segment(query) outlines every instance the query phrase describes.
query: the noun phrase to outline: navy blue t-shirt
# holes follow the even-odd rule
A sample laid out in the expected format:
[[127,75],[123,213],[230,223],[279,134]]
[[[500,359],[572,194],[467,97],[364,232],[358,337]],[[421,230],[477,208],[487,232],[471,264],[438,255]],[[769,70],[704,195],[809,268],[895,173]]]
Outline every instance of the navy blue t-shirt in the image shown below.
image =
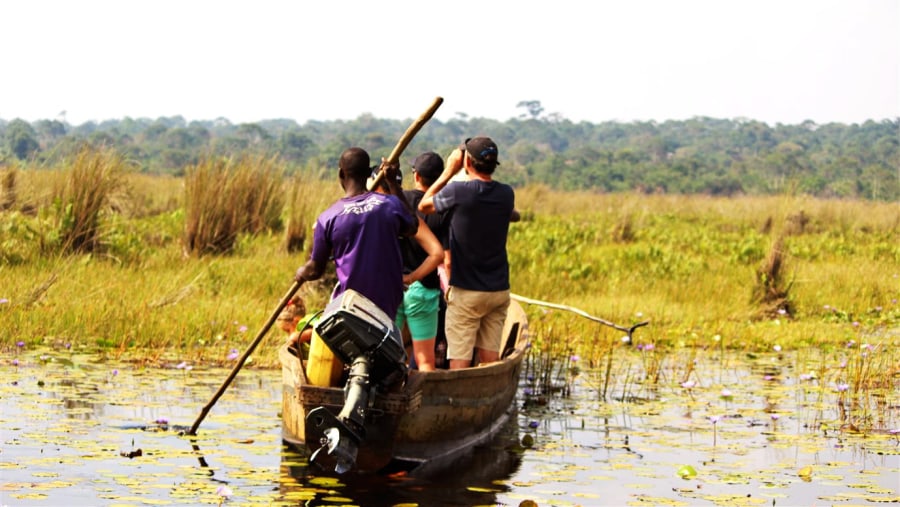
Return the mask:
[[[404,273],[410,273],[420,266],[423,261],[427,259],[428,255],[422,248],[414,237],[405,237],[400,239],[404,263]],[[449,248],[449,214],[445,213],[426,214],[416,213],[422,218],[441,244],[444,249]],[[415,210],[424,195],[423,191],[416,189],[404,190],[404,194],[411,208]],[[440,283],[436,269],[420,280],[423,286],[433,289],[440,289]]]
[[511,186],[495,181],[485,181],[473,179],[466,181],[452,181],[435,195],[433,202],[437,212],[453,211],[450,227],[451,274],[450,285],[470,290],[487,291],[509,290],[509,267],[506,246],[510,220],[514,207],[514,192]]

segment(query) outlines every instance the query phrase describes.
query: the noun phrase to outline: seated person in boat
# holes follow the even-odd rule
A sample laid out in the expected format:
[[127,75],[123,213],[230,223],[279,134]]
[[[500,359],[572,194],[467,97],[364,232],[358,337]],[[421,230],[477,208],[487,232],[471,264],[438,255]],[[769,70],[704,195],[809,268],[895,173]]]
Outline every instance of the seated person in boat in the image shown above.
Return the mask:
[[319,314],[315,312],[313,313],[307,313],[306,307],[302,297],[295,294],[278,316],[275,323],[288,335],[286,342],[288,345],[297,348],[310,343],[315,319]]

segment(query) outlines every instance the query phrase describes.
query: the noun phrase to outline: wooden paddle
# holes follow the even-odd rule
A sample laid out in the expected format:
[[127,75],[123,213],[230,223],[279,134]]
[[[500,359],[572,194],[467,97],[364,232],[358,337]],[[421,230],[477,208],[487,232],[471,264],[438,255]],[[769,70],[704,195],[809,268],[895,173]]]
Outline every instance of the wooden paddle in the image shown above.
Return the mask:
[[198,428],[210,410],[225,391],[242,367],[247,359],[253,352],[262,339],[277,319],[279,315],[300,287],[301,283],[295,281],[291,287],[281,300],[273,313],[257,334],[253,341],[238,360],[231,372],[218,390],[205,406],[186,434],[189,435],[195,435]]

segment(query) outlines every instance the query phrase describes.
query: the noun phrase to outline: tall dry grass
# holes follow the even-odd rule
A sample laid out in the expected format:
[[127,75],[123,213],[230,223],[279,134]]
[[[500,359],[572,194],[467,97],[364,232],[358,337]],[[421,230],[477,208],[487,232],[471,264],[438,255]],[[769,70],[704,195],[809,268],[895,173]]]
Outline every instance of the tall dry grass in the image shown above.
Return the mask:
[[285,199],[283,183],[284,168],[276,158],[246,155],[236,158],[208,158],[186,170],[185,185],[185,203],[186,207],[184,245],[185,253],[194,256],[231,253],[240,233],[258,234],[264,231],[281,230],[281,217]]
[[17,179],[18,171],[17,167],[16,166],[5,168],[0,172],[0,210],[6,211],[13,209],[17,201],[17,187],[16,183]]
[[314,177],[307,171],[295,173],[289,182],[290,187],[287,205],[287,219],[284,237],[284,247],[288,253],[301,252],[307,246],[307,240],[311,237],[313,225],[319,213],[325,209],[340,196],[339,187],[336,183],[332,184],[322,182]]
[[167,213],[184,212],[185,186],[185,178],[168,175],[154,175],[139,173],[129,173],[126,179],[127,187],[127,199],[130,203],[129,210],[129,218],[145,218]]
[[[93,147],[86,145],[77,152],[74,158],[62,173],[62,178],[57,180],[53,192],[53,203],[56,226],[57,239],[63,252],[68,253],[89,253],[98,252],[102,249],[105,232],[103,223],[105,216],[118,212],[127,202],[121,198],[126,174],[133,169],[122,156],[113,150]],[[45,246],[55,248],[54,241]]]

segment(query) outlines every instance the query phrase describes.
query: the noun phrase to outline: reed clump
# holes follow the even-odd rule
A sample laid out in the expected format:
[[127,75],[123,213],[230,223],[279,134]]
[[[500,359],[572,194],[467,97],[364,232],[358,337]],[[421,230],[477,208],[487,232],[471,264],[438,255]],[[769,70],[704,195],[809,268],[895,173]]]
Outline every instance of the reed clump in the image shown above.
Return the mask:
[[756,283],[753,294],[753,302],[761,308],[756,318],[774,318],[780,315],[788,318],[793,316],[794,310],[793,305],[789,298],[792,282],[787,280],[787,263],[783,236],[779,236],[775,240],[765,261],[756,273]]
[[13,209],[17,201],[17,193],[16,182],[18,171],[17,167],[4,167],[0,173],[0,210],[5,211]]
[[284,203],[283,176],[284,170],[276,158],[245,155],[237,158],[208,158],[187,169],[185,179],[185,203],[186,207],[184,243],[185,254],[195,256],[224,254],[233,252],[239,234],[244,233],[254,234],[281,229]]
[[125,175],[131,170],[124,158],[114,150],[84,145],[77,153],[63,173],[62,183],[53,190],[53,212],[56,224],[54,237],[44,245],[46,251],[59,246],[64,253],[95,253],[102,249],[107,230],[104,230],[104,218],[120,211],[128,203],[120,198],[124,188]]

